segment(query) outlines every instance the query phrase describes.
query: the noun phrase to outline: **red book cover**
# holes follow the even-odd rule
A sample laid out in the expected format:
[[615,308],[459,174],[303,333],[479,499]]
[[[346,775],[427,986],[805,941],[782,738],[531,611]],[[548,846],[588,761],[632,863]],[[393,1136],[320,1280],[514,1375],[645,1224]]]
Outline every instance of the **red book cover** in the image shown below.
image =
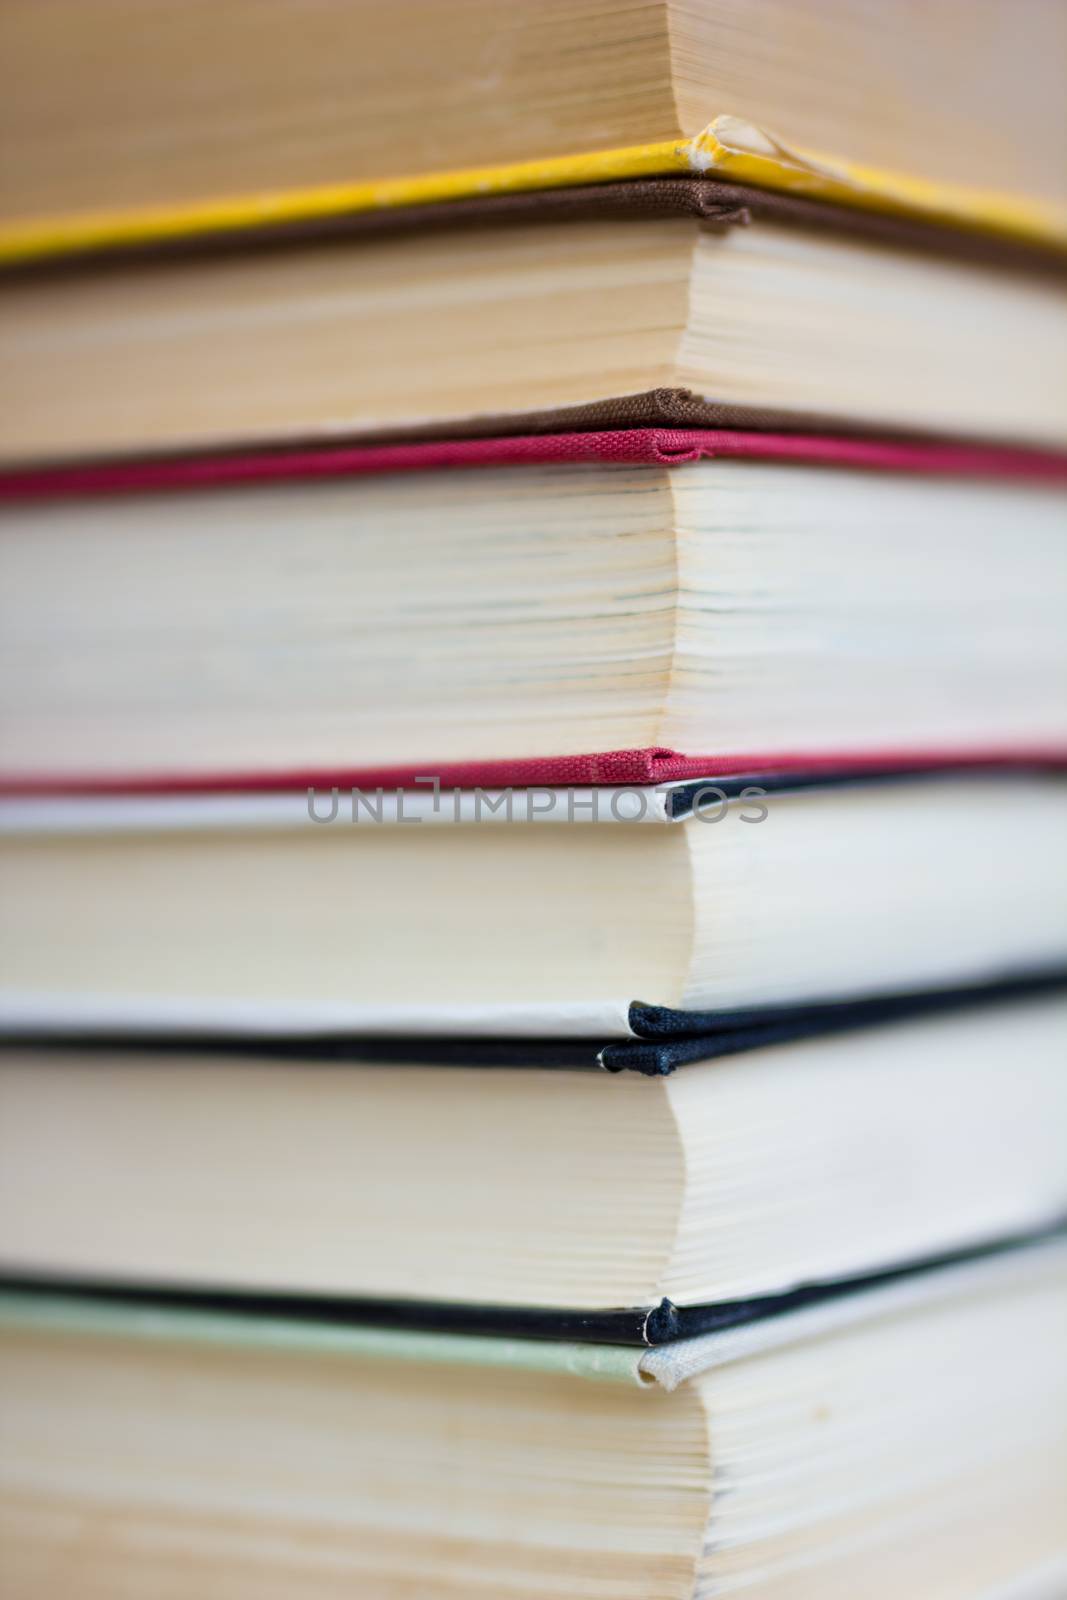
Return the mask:
[[[66,465],[0,472],[0,502],[13,503],[104,496],[155,495],[256,484],[388,474],[568,463],[678,466],[705,458],[747,459],[943,477],[973,477],[1067,486],[1067,455],[1022,448],[721,429],[637,428],[632,429],[371,445],[321,444],[304,448]],[[1067,765],[1067,746],[1040,745],[1006,748],[995,745],[949,750],[921,745],[853,751],[751,748],[683,751],[660,747],[601,750],[565,755],[545,754],[522,760],[301,767],[254,770],[135,772],[116,775],[0,775],[0,793],[11,795],[284,791],[314,786],[410,787],[417,778],[438,777],[443,787],[646,785],[716,776],[856,773],[995,765]]]

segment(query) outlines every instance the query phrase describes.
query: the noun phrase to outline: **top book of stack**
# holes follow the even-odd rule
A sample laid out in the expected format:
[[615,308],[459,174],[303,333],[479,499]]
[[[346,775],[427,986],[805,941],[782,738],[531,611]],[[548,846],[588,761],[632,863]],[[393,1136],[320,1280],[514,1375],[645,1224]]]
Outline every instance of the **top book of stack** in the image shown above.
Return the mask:
[[129,3],[12,3],[0,21],[0,144],[14,154],[0,173],[0,349],[11,393],[0,452],[3,468],[315,441],[514,434],[665,424],[921,434],[1067,448],[1067,189],[1058,162],[1065,128],[1055,69],[1063,14],[1055,7],[966,7],[966,51],[954,6],[902,4],[889,15],[857,5],[591,4],[318,4],[155,5],[147,16]]
[[992,0],[899,0],[891,7],[770,0],[655,0],[610,7],[592,0],[405,1],[385,7],[367,0],[229,0],[165,0],[147,10],[132,0],[9,0],[0,19],[0,147],[10,153],[0,176],[0,255],[11,259],[491,192],[713,169],[730,178],[1067,245],[1067,182],[1061,158],[1067,135],[1059,68],[1067,49],[1064,9],[1030,0],[1007,7]]

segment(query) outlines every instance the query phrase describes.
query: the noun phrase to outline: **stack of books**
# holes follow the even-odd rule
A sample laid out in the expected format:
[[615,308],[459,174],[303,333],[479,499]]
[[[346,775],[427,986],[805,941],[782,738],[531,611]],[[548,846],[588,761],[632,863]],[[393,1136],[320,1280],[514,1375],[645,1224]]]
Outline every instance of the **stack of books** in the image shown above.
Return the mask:
[[928,5],[656,3],[189,4],[16,3],[5,15],[0,335],[7,379],[0,467],[2,782],[0,944],[0,1590],[5,1596],[491,1596],[518,1600],[1065,1595],[1067,1446],[1067,705],[1067,211],[1062,10],[981,6]]

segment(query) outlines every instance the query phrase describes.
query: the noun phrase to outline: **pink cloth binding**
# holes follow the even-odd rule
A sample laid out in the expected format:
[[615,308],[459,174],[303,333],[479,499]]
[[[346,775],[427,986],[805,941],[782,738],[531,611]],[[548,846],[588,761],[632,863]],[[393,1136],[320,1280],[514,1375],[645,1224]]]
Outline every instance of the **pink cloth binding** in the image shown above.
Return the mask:
[[[674,465],[710,457],[743,458],[890,471],[1001,477],[1067,484],[1067,454],[991,446],[882,441],[815,435],[659,428],[379,445],[345,445],[69,466],[0,472],[0,500],[33,500],[86,495],[188,490],[249,483],[484,466],[591,462]],[[620,750],[544,758],[379,767],[228,772],[135,772],[119,775],[0,775],[0,793],[8,796],[270,792],[336,787],[409,788],[417,777],[438,776],[443,787],[643,785],[703,777],[800,772],[835,774],[890,769],[926,770],[992,766],[1067,766],[1067,747],[1014,749],[895,749],[855,752],[795,751],[685,754],[662,748]]]
[[741,458],[876,470],[1023,479],[1067,484],[1067,453],[984,445],[885,441],[817,435],[714,430],[648,428],[605,432],[551,434],[377,445],[318,445],[302,449],[254,450],[195,456],[68,465],[0,471],[0,500],[26,500],[220,487],[237,484],[489,466],[592,462],[634,465],[677,465],[710,457]]
[[437,777],[443,789],[638,786],[693,779],[799,773],[834,777],[875,772],[962,770],[996,767],[1002,769],[1067,768],[1067,746],[1005,748],[892,748],[862,752],[744,752],[709,755],[685,754],[663,748],[629,749],[529,759],[442,763],[431,760],[399,766],[278,769],[274,770],[131,773],[115,775],[0,775],[0,797],[261,793],[358,788],[365,791],[415,788]]

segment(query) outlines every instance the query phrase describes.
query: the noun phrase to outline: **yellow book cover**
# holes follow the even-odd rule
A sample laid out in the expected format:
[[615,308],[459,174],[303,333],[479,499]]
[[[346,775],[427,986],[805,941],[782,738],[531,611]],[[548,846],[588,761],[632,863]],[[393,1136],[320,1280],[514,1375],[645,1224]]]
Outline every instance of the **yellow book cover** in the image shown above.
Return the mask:
[[936,182],[846,161],[788,145],[734,115],[717,116],[697,137],[446,172],[242,195],[190,203],[41,217],[0,224],[0,264],[15,265],[93,251],[164,243],[168,240],[328,219],[383,208],[405,207],[472,197],[682,173],[699,173],[848,206],[1003,236],[1067,252],[1067,209],[1058,202]]

